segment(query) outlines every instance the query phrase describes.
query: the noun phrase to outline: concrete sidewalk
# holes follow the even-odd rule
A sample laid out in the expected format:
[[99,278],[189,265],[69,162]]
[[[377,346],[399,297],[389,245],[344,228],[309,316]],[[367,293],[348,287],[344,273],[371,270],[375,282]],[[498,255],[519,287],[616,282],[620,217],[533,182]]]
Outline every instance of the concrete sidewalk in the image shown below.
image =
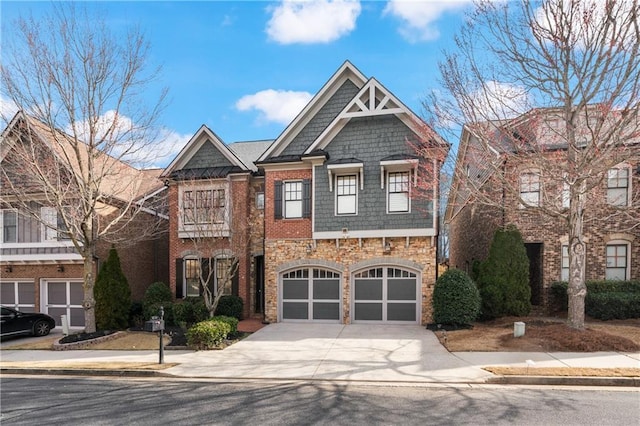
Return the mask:
[[[583,367],[606,368],[623,367],[640,368],[640,353],[631,354],[610,352],[588,353],[573,353],[465,352],[449,353],[439,342],[433,333],[420,326],[305,324],[276,323],[267,326],[222,351],[190,351],[168,350],[164,351],[164,362],[179,364],[163,370],[161,374],[179,377],[225,379],[319,380],[354,382],[451,383],[499,383],[503,379],[481,369],[485,366],[504,366],[527,367],[527,359],[536,363],[529,368],[548,367]],[[45,370],[47,363],[76,365],[89,362],[125,362],[158,363],[158,351],[124,351],[88,350],[46,351],[15,350],[5,347],[0,353],[1,362],[28,362]],[[634,379],[603,382],[601,378],[588,383],[638,386],[640,380]],[[541,378],[533,378],[530,383],[539,383]],[[16,372],[3,367],[3,373]]]

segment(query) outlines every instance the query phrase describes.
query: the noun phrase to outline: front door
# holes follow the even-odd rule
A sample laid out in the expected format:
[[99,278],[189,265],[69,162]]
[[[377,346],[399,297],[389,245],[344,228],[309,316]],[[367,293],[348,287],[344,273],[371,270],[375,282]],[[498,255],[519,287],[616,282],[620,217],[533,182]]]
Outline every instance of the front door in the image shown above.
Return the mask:
[[529,259],[529,283],[531,290],[531,305],[538,306],[542,304],[542,283],[543,279],[542,260],[543,243],[525,243],[526,252]]

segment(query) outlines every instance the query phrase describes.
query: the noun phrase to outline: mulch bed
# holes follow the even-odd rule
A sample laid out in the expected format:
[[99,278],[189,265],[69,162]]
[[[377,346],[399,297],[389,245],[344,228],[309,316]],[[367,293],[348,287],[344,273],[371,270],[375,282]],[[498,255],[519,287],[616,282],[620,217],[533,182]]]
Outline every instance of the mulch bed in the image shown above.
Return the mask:
[[59,340],[59,344],[64,344],[80,342],[95,339],[106,336],[110,335],[116,332],[112,330],[101,330],[91,333],[84,333],[70,334],[66,336]]

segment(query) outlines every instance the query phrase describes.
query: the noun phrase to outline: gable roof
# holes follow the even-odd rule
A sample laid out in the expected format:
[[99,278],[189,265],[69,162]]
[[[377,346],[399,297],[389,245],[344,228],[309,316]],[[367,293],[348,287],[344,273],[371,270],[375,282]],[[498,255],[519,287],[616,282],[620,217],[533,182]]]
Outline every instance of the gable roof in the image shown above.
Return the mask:
[[221,177],[225,176],[229,173],[248,172],[257,172],[254,162],[257,158],[272,141],[237,142],[233,144],[227,145],[213,131],[203,124],[196,132],[178,154],[162,173],[162,177],[173,177],[186,176],[182,170],[206,143],[211,143],[216,150],[231,164],[224,171],[219,167],[214,167],[215,170],[203,171],[198,172],[193,176],[206,177]]
[[268,162],[269,158],[279,156],[283,151],[327,102],[332,97],[345,81],[349,80],[359,88],[363,87],[368,79],[350,62],[347,60],[341,66],[323,86],[320,90],[263,154],[258,159],[257,163]]
[[[80,165],[88,162],[89,153],[87,149],[73,149],[80,145],[85,145],[84,141],[76,139],[59,130],[54,129],[37,119],[19,110],[2,133],[2,148],[0,152],[0,161],[2,161],[15,144],[17,139],[11,137],[12,134],[27,131],[32,132],[37,139],[50,149],[53,155],[60,159],[60,164],[68,169],[72,173],[77,173],[80,169]],[[161,169],[138,169],[120,160],[99,150],[93,164],[97,169],[110,171],[100,176],[99,185],[100,192],[106,196],[125,201],[140,199],[163,188],[163,183],[158,179]],[[21,123],[25,125],[26,129],[19,128]]]

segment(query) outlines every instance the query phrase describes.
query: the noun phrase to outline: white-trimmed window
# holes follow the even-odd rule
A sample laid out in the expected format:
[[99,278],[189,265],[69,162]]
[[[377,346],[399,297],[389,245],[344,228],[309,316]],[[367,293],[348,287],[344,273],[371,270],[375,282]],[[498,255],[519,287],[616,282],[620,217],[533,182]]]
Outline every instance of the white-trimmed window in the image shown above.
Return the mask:
[[406,212],[410,212],[410,171],[398,171],[394,172],[388,172],[387,181],[388,182],[387,189],[387,209],[389,213]]
[[52,207],[41,207],[41,241],[57,241],[58,237],[58,217],[56,209]]
[[357,196],[358,178],[356,174],[351,175],[336,176],[336,215],[353,215],[357,214]]
[[302,218],[303,196],[303,181],[286,181],[284,184],[284,218]]
[[629,263],[630,246],[628,242],[620,241],[611,241],[606,246],[606,260],[605,279],[610,280],[624,280],[628,279],[629,273]]
[[569,281],[569,248],[567,244],[562,244],[561,249],[561,275],[560,279],[563,281]]
[[541,184],[540,173],[534,170],[530,170],[521,173],[519,179],[520,197],[524,203],[521,207],[530,206],[540,206],[541,194]]
[[226,204],[225,193],[224,189],[200,189],[196,190],[184,190],[182,194],[183,216],[183,223],[188,225],[201,224],[207,224],[224,223],[225,216],[224,212]]
[[18,227],[18,215],[16,210],[10,209],[0,210],[0,221],[1,241],[4,243],[17,243]]
[[614,206],[625,207],[629,205],[630,183],[630,169],[627,165],[622,167],[618,167],[608,170],[607,177],[607,203]]
[[185,297],[198,297],[200,294],[200,285],[201,263],[198,258],[185,258],[183,263],[184,271],[184,281],[185,291],[184,293]]
[[264,210],[265,197],[264,192],[257,192],[256,194],[255,201],[256,209],[260,210]]

